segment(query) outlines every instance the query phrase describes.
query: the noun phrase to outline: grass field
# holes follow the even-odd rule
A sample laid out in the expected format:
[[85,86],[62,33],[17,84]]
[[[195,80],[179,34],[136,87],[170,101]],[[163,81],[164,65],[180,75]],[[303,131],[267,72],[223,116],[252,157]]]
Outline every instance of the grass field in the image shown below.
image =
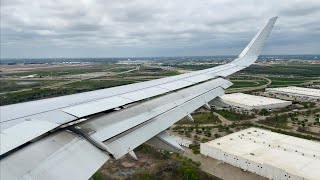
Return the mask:
[[236,88],[251,87],[261,86],[262,85],[267,84],[267,81],[261,80],[232,80],[230,81],[234,84],[229,88]]
[[76,93],[105,88],[133,83],[135,81],[127,80],[84,80],[78,82],[72,83],[60,88],[52,89],[49,88],[41,89],[37,87],[31,90],[19,92],[15,92],[3,94],[0,95],[0,105],[4,105],[23,102],[34,100],[42,99],[46,98],[59,96],[72,94]]
[[317,78],[303,77],[295,77],[291,78],[287,77],[268,77],[271,81],[272,79],[271,87],[279,87],[283,86],[300,85],[303,83],[308,82],[308,81],[316,79]]
[[230,89],[235,88],[255,87],[265,85],[269,82],[266,79],[259,77],[247,75],[234,75],[229,78],[230,80],[233,84],[230,88]]
[[38,71],[26,72],[14,73],[6,74],[4,75],[13,77],[16,76],[18,77],[25,76],[33,74],[37,74],[37,76],[42,77],[48,77],[50,76],[55,77],[64,75],[68,75],[83,74],[89,73],[102,71],[102,69],[76,69],[70,70],[72,69],[67,70],[63,70],[51,69],[53,70]]
[[255,118],[255,116],[253,115],[248,115],[237,113],[232,111],[222,110],[215,110],[213,111],[219,114],[225,118],[232,121],[246,120]]
[[102,63],[100,64],[96,64],[92,66],[87,66],[67,67],[54,67],[50,68],[50,65],[49,67],[44,69],[38,70],[36,68],[32,70],[28,70],[27,72],[4,73],[3,72],[2,76],[17,77],[25,76],[35,74],[37,74],[37,77],[56,77],[66,75],[70,75],[85,74],[97,72],[113,72],[117,73],[118,72],[122,72],[130,70],[134,68],[134,66],[128,66],[112,64]]
[[[213,114],[212,114],[209,112],[204,112],[202,113],[196,114],[192,114],[192,116],[195,121],[195,123],[204,124],[210,124],[220,122],[219,118]],[[186,118],[184,118],[180,120],[177,124],[191,124],[194,122],[192,122]]]
[[259,66],[255,65],[251,66],[246,69],[242,70],[242,72],[252,74],[263,74],[278,75],[282,75],[291,76],[289,75],[308,77],[319,77],[320,75],[320,65],[318,64],[290,64],[286,65],[281,65],[263,66]]
[[277,115],[275,116],[268,117],[264,120],[262,120],[258,121],[258,123],[274,127],[278,128],[287,129],[291,129],[291,128],[287,126],[288,118],[290,116],[286,115]]
[[54,80],[31,80],[26,81],[6,80],[1,80],[0,83],[0,92],[16,91],[18,90],[31,88],[35,88],[42,87],[48,85],[54,84],[55,83],[60,82],[62,81]]

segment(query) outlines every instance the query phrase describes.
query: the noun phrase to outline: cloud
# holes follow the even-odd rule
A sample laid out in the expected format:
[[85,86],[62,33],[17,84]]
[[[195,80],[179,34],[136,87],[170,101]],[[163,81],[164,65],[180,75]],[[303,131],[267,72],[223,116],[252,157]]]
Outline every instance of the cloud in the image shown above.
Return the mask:
[[263,1],[245,0],[240,2],[235,0],[205,0],[201,1],[193,0],[184,1],[180,0],[171,1],[167,0],[121,0],[117,1],[105,0],[81,0],[77,1],[67,0],[32,0],[28,1],[18,0],[1,0],[1,58],[12,57],[81,57],[148,56],[219,55],[237,54],[263,25],[272,16],[279,15],[280,17],[263,53],[268,54],[291,54],[320,53],[320,26],[318,21],[320,17],[320,2],[316,0],[306,0],[300,1],[284,0],[280,1],[276,0]]

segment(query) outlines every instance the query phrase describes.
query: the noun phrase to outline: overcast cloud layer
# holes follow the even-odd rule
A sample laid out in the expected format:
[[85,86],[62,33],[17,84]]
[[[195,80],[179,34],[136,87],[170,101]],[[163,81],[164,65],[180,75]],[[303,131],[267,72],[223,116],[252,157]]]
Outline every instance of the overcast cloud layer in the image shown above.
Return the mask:
[[1,58],[64,57],[111,57],[146,56],[177,56],[234,55],[240,53],[241,51],[254,35],[272,16],[280,16],[262,54],[320,54],[320,0],[270,0],[266,1],[258,0],[130,0],[14,0],[1,0]]

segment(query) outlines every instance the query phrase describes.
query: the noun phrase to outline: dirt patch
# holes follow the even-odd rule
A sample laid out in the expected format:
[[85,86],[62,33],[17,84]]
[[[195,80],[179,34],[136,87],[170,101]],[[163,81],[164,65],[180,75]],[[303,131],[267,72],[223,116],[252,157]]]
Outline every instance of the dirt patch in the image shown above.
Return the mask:
[[177,158],[176,154],[164,153],[158,151],[150,147],[145,148],[147,146],[143,144],[144,148],[136,148],[136,156],[139,157],[137,161],[129,157],[125,156],[117,160],[110,160],[106,162],[94,176],[94,180],[115,179],[167,179],[189,179],[195,177],[198,179],[209,179],[218,180],[219,178],[201,171],[192,161],[184,158]]

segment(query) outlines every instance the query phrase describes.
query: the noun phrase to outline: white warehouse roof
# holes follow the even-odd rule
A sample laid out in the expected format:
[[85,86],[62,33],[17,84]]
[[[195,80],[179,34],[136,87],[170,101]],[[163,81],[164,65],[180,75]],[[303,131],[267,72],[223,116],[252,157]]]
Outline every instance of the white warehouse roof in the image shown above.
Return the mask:
[[202,143],[200,147],[201,154],[225,161],[233,165],[266,177],[274,179],[320,179],[320,143],[277,133],[266,130],[255,128],[249,128],[217,139],[206,143]]
[[300,87],[291,86],[287,87],[271,88],[267,88],[266,91],[274,92],[285,93],[293,95],[299,95],[312,97],[319,98],[320,100],[320,89],[304,88]]
[[278,108],[282,108],[292,104],[291,101],[287,101],[278,99],[271,98],[260,96],[256,96],[247,94],[239,93],[234,93],[232,94],[228,94],[221,96],[218,100],[219,102],[219,100],[231,106],[234,106],[246,109],[261,109],[265,108],[267,109]]

